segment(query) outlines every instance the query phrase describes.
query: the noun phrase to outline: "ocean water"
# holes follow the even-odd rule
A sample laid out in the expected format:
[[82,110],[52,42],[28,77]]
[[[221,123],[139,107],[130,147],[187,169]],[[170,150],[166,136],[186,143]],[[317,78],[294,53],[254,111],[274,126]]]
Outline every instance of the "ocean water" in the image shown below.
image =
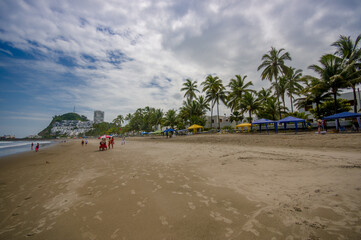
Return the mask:
[[35,147],[38,142],[40,145],[39,149],[41,152],[41,149],[50,145],[54,142],[50,141],[0,141],[0,157],[6,156],[18,153],[29,151],[31,151],[31,143],[34,143],[33,151],[35,151]]

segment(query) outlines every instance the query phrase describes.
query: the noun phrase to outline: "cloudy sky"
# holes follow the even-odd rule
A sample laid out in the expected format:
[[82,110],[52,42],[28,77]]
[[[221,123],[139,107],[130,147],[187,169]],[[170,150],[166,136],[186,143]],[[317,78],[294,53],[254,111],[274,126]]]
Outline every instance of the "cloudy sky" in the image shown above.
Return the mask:
[[[284,48],[291,54],[292,60],[287,64],[310,73],[308,66],[317,62],[322,54],[335,52],[330,44],[338,39],[340,34],[350,36],[354,39],[361,33],[361,0],[306,0],[302,1],[294,0],[211,1],[171,0],[158,1],[136,0],[64,0],[60,1],[44,0],[1,0],[0,5],[0,135],[11,134],[21,137],[37,133],[48,125],[53,116],[73,111],[74,106],[77,113],[85,115],[93,121],[93,110],[104,110],[106,121],[111,121],[119,114],[133,113],[137,108],[148,106],[164,109],[178,109],[182,103],[184,94],[179,91],[186,78],[202,82],[208,74],[215,74],[221,78],[226,85],[235,74],[248,75],[247,80],[252,81],[256,90],[269,86],[269,82],[260,80],[260,74],[257,69],[261,62],[261,58],[271,47]],[[223,107],[223,113],[228,111]]]

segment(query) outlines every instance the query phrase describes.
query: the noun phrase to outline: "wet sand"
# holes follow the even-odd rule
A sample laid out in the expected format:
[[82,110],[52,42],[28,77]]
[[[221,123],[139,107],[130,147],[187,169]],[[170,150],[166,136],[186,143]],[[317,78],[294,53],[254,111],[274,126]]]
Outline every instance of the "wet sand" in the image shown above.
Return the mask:
[[61,144],[39,151],[0,158],[0,239],[290,239],[361,239],[361,134],[328,134],[321,136],[314,134],[286,134],[256,135],[226,134],[222,135],[208,135],[186,136],[169,139],[158,137],[128,138],[126,145],[120,145],[120,139],[116,139],[114,149],[102,152],[97,151],[98,140],[90,140],[88,146],[81,147],[81,140]]

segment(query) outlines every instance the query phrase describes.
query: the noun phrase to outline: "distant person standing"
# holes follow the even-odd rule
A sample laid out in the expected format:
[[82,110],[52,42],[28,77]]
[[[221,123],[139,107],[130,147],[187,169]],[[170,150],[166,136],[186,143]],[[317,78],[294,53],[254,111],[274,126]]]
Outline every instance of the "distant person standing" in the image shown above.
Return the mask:
[[111,144],[113,150],[114,141],[115,143],[114,137],[111,138]]
[[87,145],[88,141],[86,139],[85,141],[85,145]]
[[354,117],[352,121],[353,129],[354,131],[359,132],[359,127],[358,120],[355,118]]
[[123,135],[122,140],[122,145],[125,145],[125,135]]
[[82,140],[81,143],[82,146],[84,146],[84,140]]
[[39,147],[40,147],[38,142],[35,148],[35,151],[38,152],[39,151]]
[[31,146],[31,150],[33,150],[34,144],[32,141]]
[[318,134],[320,134],[321,130],[322,122],[323,121],[319,119],[317,123],[318,127]]

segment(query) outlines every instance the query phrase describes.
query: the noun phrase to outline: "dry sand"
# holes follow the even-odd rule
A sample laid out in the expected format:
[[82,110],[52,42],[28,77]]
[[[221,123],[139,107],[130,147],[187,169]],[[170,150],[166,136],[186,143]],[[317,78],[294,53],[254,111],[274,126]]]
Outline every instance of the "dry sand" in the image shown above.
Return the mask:
[[0,239],[191,239],[361,239],[361,134],[328,134],[320,136],[313,134],[230,135],[208,135],[186,136],[169,139],[156,137],[128,138],[126,145],[120,145],[120,139],[116,141],[115,148],[104,152],[97,151],[98,140],[91,140],[87,146],[82,147],[79,140],[58,145],[38,152],[25,153],[0,159]]

